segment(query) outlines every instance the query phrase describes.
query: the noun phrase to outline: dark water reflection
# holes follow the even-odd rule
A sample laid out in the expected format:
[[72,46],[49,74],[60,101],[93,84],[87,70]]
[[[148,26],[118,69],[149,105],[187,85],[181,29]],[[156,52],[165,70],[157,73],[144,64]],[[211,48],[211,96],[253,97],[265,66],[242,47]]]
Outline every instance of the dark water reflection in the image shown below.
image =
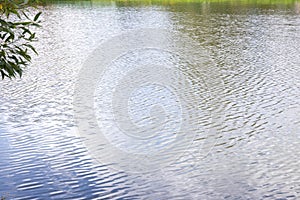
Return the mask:
[[[32,64],[25,72],[22,80],[0,81],[0,194],[12,199],[137,199],[293,199],[300,198],[300,97],[300,4],[296,2],[283,4],[223,3],[154,3],[150,5],[143,3],[94,3],[86,2],[55,3],[47,5],[43,10],[43,28],[37,32],[41,40],[36,44],[39,54],[34,60]],[[116,35],[139,28],[163,28],[168,30],[187,34],[206,50],[209,57],[211,67],[218,70],[224,85],[224,92],[218,109],[225,119],[218,128],[220,137],[210,154],[202,159],[192,157],[178,165],[153,173],[133,174],[111,168],[112,163],[100,163],[94,162],[79,138],[74,120],[73,103],[74,84],[82,64],[99,44]],[[191,69],[192,76],[197,76],[197,69]],[[195,138],[195,148],[202,138]],[[197,166],[189,167],[196,160]]]

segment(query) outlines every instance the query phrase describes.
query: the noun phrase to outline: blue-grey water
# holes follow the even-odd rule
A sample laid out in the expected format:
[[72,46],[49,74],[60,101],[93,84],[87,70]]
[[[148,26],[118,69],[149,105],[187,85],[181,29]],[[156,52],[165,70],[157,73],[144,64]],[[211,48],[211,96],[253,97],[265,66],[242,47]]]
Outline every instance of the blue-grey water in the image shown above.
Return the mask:
[[[159,4],[148,5],[141,3],[93,3],[85,1],[73,3],[69,2],[49,4],[42,8],[42,28],[37,30],[39,40],[35,45],[39,53],[24,72],[22,79],[4,80],[0,82],[0,196],[10,199],[213,199],[300,199],[300,25],[300,3],[276,4],[226,3],[197,3]],[[76,83],[82,67],[94,50],[115,36],[142,29],[165,29],[170,34],[174,33],[174,41],[180,41],[176,33],[188,35],[205,53],[204,59],[208,59],[207,64],[198,68],[187,68],[183,70],[194,82],[191,90],[183,91],[180,86],[174,91],[187,96],[205,97],[208,90],[214,92],[212,99],[206,98],[207,102],[203,108],[197,99],[187,99],[191,105],[200,105],[194,109],[203,109],[203,118],[190,118],[190,123],[200,125],[191,131],[197,133],[186,150],[190,155],[156,171],[142,172],[132,172],[127,168],[117,167],[115,155],[108,150],[103,161],[96,160],[83,142],[81,130],[78,130],[77,117],[74,111],[74,94],[76,90]],[[140,54],[130,54],[111,65],[118,69],[123,69],[127,61],[150,62]],[[151,95],[138,97],[144,91],[135,91],[139,107],[148,106]],[[220,80],[203,88],[200,80],[209,79],[210,75]],[[222,117],[219,121],[205,119],[205,110]],[[147,54],[165,58],[168,54],[156,49]],[[214,130],[205,138],[201,137],[201,131]],[[176,117],[181,111],[176,106],[171,108]],[[138,116],[139,109],[132,108],[131,115]],[[199,52],[198,48],[191,46],[190,52]],[[102,118],[106,116],[100,104],[100,113]],[[136,122],[138,124],[149,123],[149,119]],[[149,89],[154,94],[158,89],[154,87]],[[114,130],[110,127],[103,127],[107,131]],[[177,102],[175,97],[167,102]],[[140,165],[131,161],[130,166]],[[212,145],[205,145],[213,140]],[[197,57],[196,61],[203,60]],[[177,62],[175,58],[171,62]]]

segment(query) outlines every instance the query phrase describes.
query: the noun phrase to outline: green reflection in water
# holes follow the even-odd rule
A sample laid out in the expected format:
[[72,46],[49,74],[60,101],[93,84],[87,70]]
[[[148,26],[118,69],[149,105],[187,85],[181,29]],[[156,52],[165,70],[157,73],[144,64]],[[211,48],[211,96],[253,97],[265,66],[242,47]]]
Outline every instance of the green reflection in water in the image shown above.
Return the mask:
[[241,11],[253,8],[257,8],[261,10],[276,10],[276,12],[280,10],[290,10],[294,14],[300,14],[300,0],[88,0],[84,1],[80,0],[65,0],[61,1],[57,0],[51,0],[49,1],[44,1],[43,5],[48,5],[48,6],[57,4],[64,5],[72,5],[82,7],[106,6],[123,7],[139,7],[156,6],[165,7],[174,11],[184,12],[185,11],[206,14],[207,12],[212,13],[225,13],[223,14],[241,13]]
[[292,5],[299,4],[300,2],[299,0],[84,0],[86,1],[78,0],[65,0],[61,1],[57,0],[50,0],[52,1],[47,1],[44,3],[53,3],[62,4],[69,3],[67,4],[89,5],[91,4],[96,5],[109,5],[113,4],[122,6],[143,5],[171,5],[185,3],[208,3],[206,4],[215,3],[224,3],[232,5]]

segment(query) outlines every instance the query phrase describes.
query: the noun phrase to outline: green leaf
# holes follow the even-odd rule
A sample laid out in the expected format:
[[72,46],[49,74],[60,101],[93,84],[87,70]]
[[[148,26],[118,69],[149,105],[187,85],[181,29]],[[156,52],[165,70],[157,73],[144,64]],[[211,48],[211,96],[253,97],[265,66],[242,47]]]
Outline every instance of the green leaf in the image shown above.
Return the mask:
[[24,44],[24,46],[29,47],[34,53],[38,55],[37,51],[35,49],[32,45],[28,44]]
[[36,14],[34,18],[34,21],[37,21],[39,17],[42,13],[43,12],[40,12]]
[[32,43],[37,40],[35,40],[36,34],[32,30],[33,27],[40,27],[40,22],[39,18],[42,12],[39,12],[32,18],[26,14],[30,11],[26,9],[32,5],[30,4],[37,1],[35,0],[30,0],[29,4],[25,4],[23,0],[0,0],[1,4],[4,5],[2,2],[5,2],[5,5],[2,10],[0,10],[0,17],[1,15],[0,24],[0,71],[2,79],[16,77],[16,75],[22,76],[22,72],[23,68],[27,66],[31,60],[31,54],[33,51],[36,55],[37,53]]

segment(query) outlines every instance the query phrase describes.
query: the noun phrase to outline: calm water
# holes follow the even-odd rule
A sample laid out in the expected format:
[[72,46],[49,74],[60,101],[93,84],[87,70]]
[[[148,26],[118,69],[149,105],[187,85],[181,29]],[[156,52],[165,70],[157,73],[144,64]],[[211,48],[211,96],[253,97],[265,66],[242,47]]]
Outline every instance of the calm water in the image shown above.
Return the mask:
[[[254,4],[226,3],[155,4],[103,3],[94,4],[86,2],[50,4],[43,8],[43,28],[38,31],[39,41],[35,44],[39,53],[25,72],[22,79],[0,81],[0,195],[12,199],[230,199],[300,199],[300,45],[300,3],[261,5]],[[96,88],[95,106],[98,123],[101,119],[103,132],[113,135],[115,128],[111,122],[109,108],[109,86],[131,66],[144,64],[143,72],[149,72],[150,63],[159,75],[161,62],[180,68],[185,78],[174,81],[173,93],[158,86],[145,86],[139,90],[132,90],[128,113],[136,126],[152,125],[153,120],[148,112],[161,113],[161,106],[167,117],[168,127],[174,130],[188,121],[183,133],[185,143],[175,143],[180,151],[184,148],[185,155],[166,165],[157,167],[158,171],[138,171],[133,168],[140,165],[139,160],[130,159],[138,153],[151,157],[151,150],[170,145],[171,132],[156,140],[140,144],[144,148],[136,149],[134,141],[121,141],[116,137],[110,142],[128,154],[120,156],[107,147],[104,141],[95,141],[96,145],[102,145],[103,160],[96,159],[82,141],[86,139],[84,131],[79,129],[75,119],[87,120],[88,116],[74,113],[77,78],[81,69],[93,55],[94,50],[115,36],[133,31],[146,29],[165,30],[172,41],[161,39],[161,45],[173,44],[187,46],[179,33],[189,37],[193,42],[189,49],[192,63],[184,64],[174,55],[160,49],[140,49],[121,56],[111,64]],[[167,79],[163,70],[162,76],[139,74],[145,79],[153,77],[161,82]],[[159,157],[151,167],[155,167],[170,155]],[[124,104],[117,99],[113,109],[120,110]],[[148,111],[148,107],[156,104],[155,100],[161,100],[160,106]],[[155,127],[151,126],[138,134],[151,132]],[[180,102],[176,101],[178,96],[188,97]],[[185,106],[191,115],[183,115]]]

